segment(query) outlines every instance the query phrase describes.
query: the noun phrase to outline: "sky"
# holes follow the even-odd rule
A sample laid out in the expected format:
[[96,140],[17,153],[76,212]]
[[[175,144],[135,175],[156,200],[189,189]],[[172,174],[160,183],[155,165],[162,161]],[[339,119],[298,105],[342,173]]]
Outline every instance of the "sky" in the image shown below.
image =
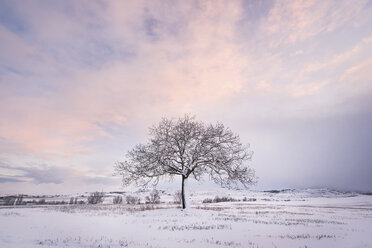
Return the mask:
[[[123,190],[120,178],[113,176],[115,162],[123,160],[126,152],[138,143],[145,143],[148,138],[148,128],[160,121],[162,117],[177,118],[189,112],[199,120],[208,123],[222,122],[241,137],[242,142],[250,144],[254,154],[250,166],[256,170],[259,182],[250,189],[268,189],[325,187],[342,190],[372,191],[372,0],[240,1],[72,1],[14,1],[0,0],[0,194],[45,194],[109,190]],[[191,182],[190,188],[201,189],[215,186],[206,179],[201,183]],[[168,184],[177,186],[181,182],[175,181]]]

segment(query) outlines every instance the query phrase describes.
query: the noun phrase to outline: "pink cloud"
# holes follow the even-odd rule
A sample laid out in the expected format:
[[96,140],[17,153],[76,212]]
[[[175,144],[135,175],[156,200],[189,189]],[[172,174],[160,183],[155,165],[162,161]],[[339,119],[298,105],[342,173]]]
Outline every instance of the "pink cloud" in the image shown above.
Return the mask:
[[305,1],[300,0],[296,1],[276,1],[274,6],[270,11],[268,19],[263,28],[270,34],[279,36],[276,40],[272,42],[272,46],[276,46],[280,43],[294,43],[298,41],[302,41],[306,39],[317,35],[324,32],[330,32],[348,25],[355,26],[359,26],[366,23],[371,20],[370,11],[366,7],[368,3],[368,0],[348,1],[325,1],[317,0]]

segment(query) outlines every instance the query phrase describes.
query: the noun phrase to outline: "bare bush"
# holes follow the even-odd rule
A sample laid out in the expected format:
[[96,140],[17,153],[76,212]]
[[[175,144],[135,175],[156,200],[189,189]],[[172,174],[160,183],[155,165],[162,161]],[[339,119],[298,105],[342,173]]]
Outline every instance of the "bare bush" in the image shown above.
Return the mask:
[[128,196],[130,195],[126,196],[126,203],[131,205],[140,204],[140,198],[136,196]]
[[78,204],[78,197],[71,197],[70,200],[69,204],[71,205],[74,204]]
[[22,205],[23,203],[23,195],[18,195],[15,202],[15,205]]
[[123,198],[120,196],[115,196],[113,199],[113,204],[121,204],[123,202]]
[[244,197],[243,200],[243,202],[251,201],[255,201],[258,199],[254,198],[250,198]]
[[159,191],[158,191],[154,189],[151,193],[150,191],[150,195],[145,197],[145,200],[146,204],[159,204],[160,202],[160,196]]
[[16,197],[14,196],[7,196],[5,197],[4,198],[4,205],[15,205],[16,199]]
[[205,199],[201,202],[204,203],[213,203],[213,199],[209,198]]
[[97,192],[99,191],[92,193],[91,193],[87,200],[88,204],[95,204],[102,203],[104,199],[104,193],[102,192]]
[[179,204],[182,202],[182,192],[179,190],[175,192],[173,196],[174,202],[174,203]]

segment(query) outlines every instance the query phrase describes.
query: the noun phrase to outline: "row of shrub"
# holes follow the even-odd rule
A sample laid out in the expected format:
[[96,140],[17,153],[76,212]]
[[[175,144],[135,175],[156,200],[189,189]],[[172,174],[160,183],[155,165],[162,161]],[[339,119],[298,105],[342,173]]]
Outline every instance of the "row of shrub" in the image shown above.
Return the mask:
[[[61,201],[46,201],[45,199],[33,200],[29,200],[27,201],[23,200],[23,198],[16,196],[18,197],[12,196],[8,196],[10,197],[4,197],[3,204],[1,204],[6,206],[25,205],[61,205],[68,204],[68,202],[63,200]],[[84,201],[79,201],[75,204],[80,204],[84,203]]]
[[[19,195],[15,196],[9,196],[1,197],[2,203],[1,205],[9,206],[20,205],[55,205],[76,204],[85,204],[85,201],[77,199],[79,198],[77,197],[71,197],[69,202],[64,200],[59,200],[61,201],[55,200],[51,201],[47,201],[44,199],[34,200],[36,199],[30,200],[24,200],[24,195]],[[92,195],[88,197],[88,203],[92,204],[96,201],[91,199],[96,199],[96,193],[93,193]],[[103,193],[99,193],[102,197],[103,200]],[[34,198],[38,198],[40,197],[36,197]]]
[[209,198],[203,200],[202,203],[211,203],[228,202],[236,202],[241,201],[245,202],[250,201],[256,201],[256,199],[254,198],[249,198],[245,197],[241,200],[230,197],[223,196],[221,197],[217,196],[213,199]]
[[[37,205],[54,205],[71,204],[69,205],[78,204],[98,204],[103,202],[105,196],[103,192],[97,192],[92,193],[88,196],[87,201],[81,200],[77,197],[71,197],[69,201],[63,201],[65,200],[57,201],[47,201],[44,199],[24,201],[24,195],[12,196],[6,196],[1,199],[4,205],[24,205],[28,204]],[[149,195],[145,197],[144,202],[146,204],[159,204],[161,199],[159,190],[152,190]],[[141,198],[136,196],[128,195],[125,198],[125,203],[129,205],[134,205],[141,204]],[[122,196],[118,195],[113,197],[113,204],[123,204],[124,200]],[[177,191],[174,196],[174,203],[181,203],[181,195],[179,191]]]
[[20,195],[16,196],[9,196],[3,197],[3,205],[22,205],[26,204],[23,200],[23,195]]
[[[159,204],[160,202],[161,197],[160,196],[160,192],[157,190],[153,190],[149,195],[145,197],[145,204]],[[141,204],[141,198],[134,196],[129,195],[125,197],[125,203],[129,205],[136,205]],[[182,200],[181,191],[176,191],[174,195],[173,196],[173,203],[180,204]],[[124,199],[122,196],[115,196],[113,199],[113,204],[122,204]]]
[[[54,201],[56,200],[51,201],[47,201],[44,199],[40,199],[39,201],[31,200],[33,201],[28,201],[24,202],[27,204],[36,205],[64,205],[68,204],[68,202],[63,200],[61,201]],[[84,203],[83,200],[82,202]]]
[[[145,197],[145,204],[159,204],[160,202],[160,195],[159,191],[155,190],[154,189],[151,193],[150,191],[150,195]],[[141,199],[138,197],[129,195],[125,197],[126,204],[133,205],[141,204]],[[113,204],[122,204],[123,200],[122,196],[115,196],[113,199]]]

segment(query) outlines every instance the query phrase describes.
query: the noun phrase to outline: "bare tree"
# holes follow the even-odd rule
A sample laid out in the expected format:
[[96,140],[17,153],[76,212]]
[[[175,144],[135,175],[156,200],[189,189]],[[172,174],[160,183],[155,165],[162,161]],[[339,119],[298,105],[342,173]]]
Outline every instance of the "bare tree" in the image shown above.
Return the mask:
[[147,144],[139,144],[127,153],[127,160],[123,162],[117,162],[115,168],[117,173],[121,175],[124,185],[135,183],[139,186],[156,186],[162,177],[168,176],[172,179],[175,176],[181,176],[182,180],[181,188],[182,202],[182,208],[186,208],[185,193],[185,183],[190,175],[197,180],[201,179],[202,175],[207,174],[215,182],[223,187],[232,188],[242,186],[247,187],[255,182],[255,177],[254,170],[248,167],[245,162],[251,159],[253,152],[249,150],[249,146],[244,146],[241,142],[239,136],[235,134],[221,123],[207,125],[194,119],[196,118],[185,114],[185,116],[176,120],[163,118],[161,122],[150,129],[151,138]]

